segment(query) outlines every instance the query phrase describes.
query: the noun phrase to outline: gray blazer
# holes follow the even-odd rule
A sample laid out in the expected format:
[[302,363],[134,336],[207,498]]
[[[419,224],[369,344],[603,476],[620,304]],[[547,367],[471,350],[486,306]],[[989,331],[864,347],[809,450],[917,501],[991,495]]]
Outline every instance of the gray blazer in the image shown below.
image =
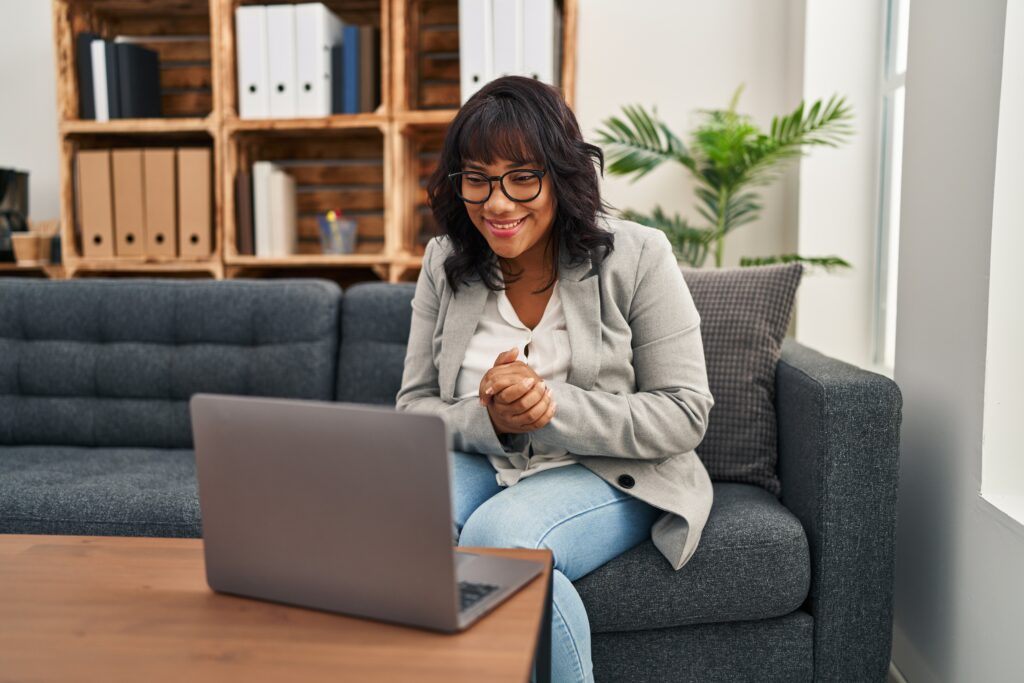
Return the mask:
[[[712,504],[712,485],[706,470],[694,450],[703,438],[714,401],[708,387],[699,316],[666,236],[659,230],[608,217],[603,226],[615,234],[614,251],[596,268],[590,261],[571,267],[565,250],[560,254],[559,287],[572,354],[567,382],[545,380],[559,406],[551,422],[533,433],[550,445],[565,447],[584,466],[613,486],[664,511],[651,529],[652,541],[676,570],[682,567],[695,551]],[[436,237],[427,245],[412,304],[413,314],[402,384],[396,398],[396,409],[439,414],[448,426],[456,450],[498,455],[526,451],[531,434],[497,436],[479,399],[454,400],[456,378],[487,299],[488,289],[475,277],[453,296],[442,265],[452,249],[447,237]]]

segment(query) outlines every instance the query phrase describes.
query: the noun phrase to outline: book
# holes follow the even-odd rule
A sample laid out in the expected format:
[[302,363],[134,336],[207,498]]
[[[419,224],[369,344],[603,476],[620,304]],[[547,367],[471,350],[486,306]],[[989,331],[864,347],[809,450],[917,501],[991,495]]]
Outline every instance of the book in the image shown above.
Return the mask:
[[297,209],[296,182],[293,176],[279,166],[275,166],[270,176],[269,186],[270,202],[270,212],[272,231],[271,242],[274,256],[288,256],[295,253],[297,246]]
[[376,95],[379,90],[380,76],[376,66],[379,58],[379,30],[371,25],[360,26],[359,83],[359,112],[372,112],[377,106],[379,102]]
[[346,25],[343,30],[343,89],[342,93],[343,99],[343,113],[359,113],[359,95],[360,91],[359,78],[360,74],[359,65],[361,34],[360,27],[356,25]]
[[274,168],[273,162],[265,161],[257,161],[252,166],[252,187],[254,238],[254,252],[257,257],[269,257],[273,254],[269,182]]
[[255,240],[253,218],[252,178],[247,170],[241,170],[237,173],[235,181],[236,233],[236,247],[239,255],[255,255]]

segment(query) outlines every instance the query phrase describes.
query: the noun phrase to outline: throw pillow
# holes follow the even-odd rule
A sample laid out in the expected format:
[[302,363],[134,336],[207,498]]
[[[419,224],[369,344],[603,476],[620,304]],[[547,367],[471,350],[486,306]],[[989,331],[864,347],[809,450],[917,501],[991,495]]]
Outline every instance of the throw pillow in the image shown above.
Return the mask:
[[803,271],[801,263],[779,265],[720,269],[681,269],[701,318],[701,330],[710,391],[715,400],[704,439],[696,450],[712,480],[757,484],[779,497],[781,485],[776,473],[777,454],[777,427],[775,407],[775,372],[785,334],[789,324],[795,293]]

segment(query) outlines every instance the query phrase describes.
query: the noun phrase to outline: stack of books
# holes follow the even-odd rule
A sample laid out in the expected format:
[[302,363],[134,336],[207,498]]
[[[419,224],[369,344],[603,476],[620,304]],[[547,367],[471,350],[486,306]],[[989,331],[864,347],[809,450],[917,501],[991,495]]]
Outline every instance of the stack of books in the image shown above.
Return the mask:
[[78,228],[84,258],[143,257],[171,257],[204,258],[211,254],[212,214],[211,149],[202,147],[194,148],[157,148],[80,150],[76,156],[76,186]]
[[243,119],[324,117],[332,114],[371,112],[380,104],[380,29],[365,25],[347,25],[321,2],[282,5],[244,5],[235,9],[239,116]]
[[557,86],[558,68],[561,58],[561,16],[554,0],[459,0],[460,91],[463,104],[487,82],[506,75],[521,75]]
[[297,251],[297,199],[295,178],[278,163],[267,161],[258,161],[253,164],[251,182],[247,173],[239,173],[236,179],[236,199],[238,207],[238,249],[240,254],[268,258],[289,256]]
[[157,53],[123,38],[107,40],[94,33],[83,32],[76,35],[76,57],[79,92],[79,118],[101,121],[125,118],[148,118],[161,116],[159,60]]

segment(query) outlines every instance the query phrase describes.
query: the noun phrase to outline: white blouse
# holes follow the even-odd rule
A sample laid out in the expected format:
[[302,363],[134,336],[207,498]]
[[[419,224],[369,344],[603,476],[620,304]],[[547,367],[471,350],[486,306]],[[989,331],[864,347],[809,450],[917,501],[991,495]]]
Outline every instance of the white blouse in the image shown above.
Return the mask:
[[[483,313],[467,349],[456,383],[455,398],[459,400],[478,396],[480,380],[486,371],[492,368],[498,355],[514,346],[519,348],[517,359],[524,362],[545,380],[566,381],[571,361],[571,351],[557,280],[541,319],[533,331],[521,322],[504,290],[490,291]],[[548,445],[541,440],[531,437],[527,455],[487,456],[497,472],[495,481],[502,486],[510,486],[522,478],[546,469],[572,464],[579,461],[566,450]]]

